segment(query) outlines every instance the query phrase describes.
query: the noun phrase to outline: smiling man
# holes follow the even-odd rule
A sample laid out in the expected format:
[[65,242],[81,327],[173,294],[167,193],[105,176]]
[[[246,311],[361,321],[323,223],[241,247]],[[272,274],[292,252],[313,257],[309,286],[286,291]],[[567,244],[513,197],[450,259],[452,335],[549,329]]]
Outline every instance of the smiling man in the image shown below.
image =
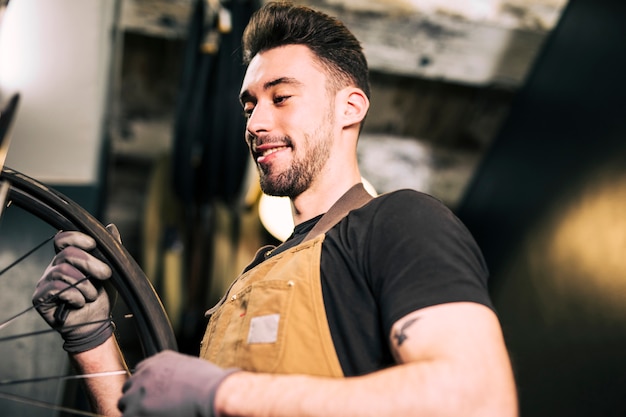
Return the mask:
[[365,92],[356,86],[338,88],[338,80],[330,79],[323,65],[308,46],[296,44],[281,46],[256,54],[249,64],[243,83],[241,98],[244,111],[248,118],[246,138],[260,175],[261,186],[265,194],[290,197],[294,206],[295,224],[300,223],[326,211],[351,186],[361,181],[355,153],[359,127],[369,107],[369,102]]
[[[480,250],[462,223],[435,198],[412,190],[401,190],[373,198],[362,187],[356,153],[358,137],[369,107],[368,67],[359,43],[340,21],[308,8],[281,3],[268,3],[254,15],[245,32],[243,44],[247,70],[239,96],[247,119],[245,137],[259,172],[262,189],[268,194],[290,197],[295,227],[292,236],[278,247],[264,247],[211,311],[199,358],[166,351],[140,363],[131,378],[89,387],[100,410],[114,413],[117,399],[124,416],[453,416],[510,417],[518,415],[514,379],[499,322],[487,292],[487,271]],[[53,267],[44,274],[39,295],[53,292],[87,274],[105,280],[108,274],[96,260],[80,253],[88,248],[86,236],[71,232],[57,237],[57,244],[63,248],[52,265],[78,269],[70,275]],[[70,332],[71,354],[80,369],[92,372],[119,369],[123,364],[107,325],[90,332]],[[100,293],[87,288],[71,314],[82,314],[84,320],[100,319],[103,313],[85,314],[83,305],[96,304]],[[53,305],[43,312],[52,315]]]

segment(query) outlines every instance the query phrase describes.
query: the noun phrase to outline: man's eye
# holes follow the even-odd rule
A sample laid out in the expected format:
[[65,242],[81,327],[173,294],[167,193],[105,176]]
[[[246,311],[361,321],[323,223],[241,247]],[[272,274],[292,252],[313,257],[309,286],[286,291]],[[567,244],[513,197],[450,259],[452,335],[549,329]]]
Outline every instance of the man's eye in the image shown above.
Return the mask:
[[290,96],[276,96],[274,99],[274,104],[281,104],[285,102],[286,100],[290,98]]
[[254,109],[254,106],[250,105],[247,105],[243,107],[243,115],[247,118],[249,118],[251,115]]

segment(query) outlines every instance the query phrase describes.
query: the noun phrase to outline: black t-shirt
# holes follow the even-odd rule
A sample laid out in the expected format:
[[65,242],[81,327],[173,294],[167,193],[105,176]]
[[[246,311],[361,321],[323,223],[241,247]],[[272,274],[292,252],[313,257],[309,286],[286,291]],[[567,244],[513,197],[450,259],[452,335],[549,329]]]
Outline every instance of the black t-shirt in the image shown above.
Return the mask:
[[[461,301],[477,302],[493,308],[489,296],[487,286],[488,271],[481,253],[470,233],[452,212],[434,197],[412,190],[401,190],[379,196],[361,208],[351,212],[327,233],[322,247],[321,274],[323,296],[333,340],[344,374],[350,376],[366,374],[395,364],[389,346],[390,328],[396,321],[412,311],[438,304]],[[297,225],[292,236],[272,253],[279,253],[300,243],[321,216]]]

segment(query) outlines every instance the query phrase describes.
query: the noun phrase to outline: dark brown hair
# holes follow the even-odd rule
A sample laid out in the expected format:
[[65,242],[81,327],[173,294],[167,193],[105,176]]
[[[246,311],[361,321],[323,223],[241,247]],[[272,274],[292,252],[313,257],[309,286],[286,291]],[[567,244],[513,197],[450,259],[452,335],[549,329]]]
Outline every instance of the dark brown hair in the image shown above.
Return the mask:
[[352,33],[337,19],[307,7],[284,2],[272,2],[264,5],[253,15],[243,34],[243,58],[246,65],[259,53],[278,47],[288,45],[306,45],[316,55],[320,62],[329,72],[331,82],[335,88],[353,85],[363,90],[366,95],[370,98],[369,73],[367,63],[360,43]]

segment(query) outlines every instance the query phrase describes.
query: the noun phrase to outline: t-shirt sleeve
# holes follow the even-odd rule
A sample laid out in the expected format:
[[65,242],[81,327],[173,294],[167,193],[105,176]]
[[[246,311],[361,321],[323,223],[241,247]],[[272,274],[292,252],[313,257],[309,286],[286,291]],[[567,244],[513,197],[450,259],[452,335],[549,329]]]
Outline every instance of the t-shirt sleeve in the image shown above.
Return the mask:
[[403,190],[384,197],[373,218],[369,236],[368,255],[371,284],[378,295],[384,329],[388,333],[395,322],[410,312],[426,307],[445,303],[467,301],[479,303],[493,308],[487,288],[488,271],[482,254],[471,234],[457,217],[438,200],[428,195],[410,190]]

